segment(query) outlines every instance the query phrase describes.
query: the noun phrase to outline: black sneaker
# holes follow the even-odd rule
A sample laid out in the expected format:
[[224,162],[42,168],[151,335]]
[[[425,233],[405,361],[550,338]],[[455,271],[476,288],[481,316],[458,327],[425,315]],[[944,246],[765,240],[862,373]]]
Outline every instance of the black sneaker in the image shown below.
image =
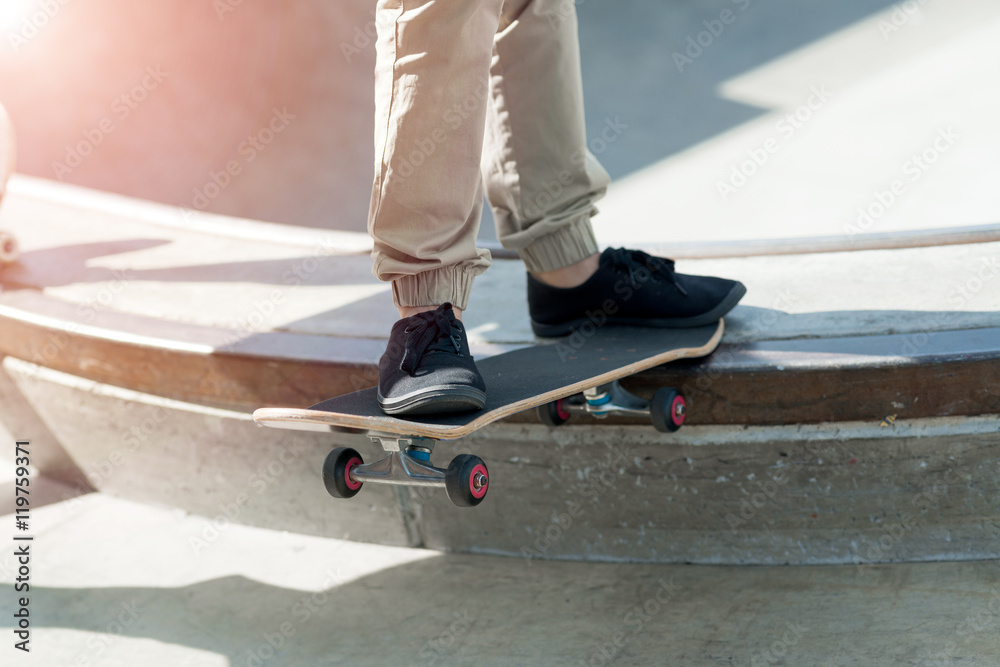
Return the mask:
[[720,278],[685,275],[674,272],[674,262],[639,251],[621,248],[605,250],[601,255],[599,269],[589,280],[577,287],[564,289],[549,286],[528,275],[528,299],[532,328],[536,336],[547,337],[564,336],[587,322],[599,326],[605,323],[670,328],[702,326],[716,321],[730,311],[746,293],[746,287],[740,282]]
[[450,303],[446,303],[436,309],[400,320],[392,328],[386,352],[380,359],[379,370],[378,401],[383,411],[391,415],[407,415],[453,413],[482,409],[485,403],[485,384],[475,365],[462,324],[456,317]]

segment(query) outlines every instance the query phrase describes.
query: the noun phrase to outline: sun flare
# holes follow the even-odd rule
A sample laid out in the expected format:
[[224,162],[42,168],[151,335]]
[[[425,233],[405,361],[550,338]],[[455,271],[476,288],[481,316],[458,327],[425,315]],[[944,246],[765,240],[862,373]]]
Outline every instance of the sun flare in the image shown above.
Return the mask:
[[50,0],[46,2],[39,2],[39,0],[1,0],[0,5],[0,36],[5,35],[22,27],[26,19],[30,21],[32,16],[37,13],[42,20],[42,14],[47,22],[54,10],[58,11],[65,4],[65,0]]

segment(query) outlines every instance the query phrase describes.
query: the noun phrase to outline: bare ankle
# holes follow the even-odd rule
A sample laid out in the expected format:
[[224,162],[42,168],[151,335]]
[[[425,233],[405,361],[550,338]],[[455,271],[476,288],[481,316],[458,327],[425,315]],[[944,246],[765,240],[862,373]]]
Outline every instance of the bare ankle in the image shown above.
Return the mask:
[[537,280],[552,287],[563,288],[572,288],[583,284],[599,269],[600,254],[595,254],[579,262],[553,271],[539,272],[532,272],[531,275]]

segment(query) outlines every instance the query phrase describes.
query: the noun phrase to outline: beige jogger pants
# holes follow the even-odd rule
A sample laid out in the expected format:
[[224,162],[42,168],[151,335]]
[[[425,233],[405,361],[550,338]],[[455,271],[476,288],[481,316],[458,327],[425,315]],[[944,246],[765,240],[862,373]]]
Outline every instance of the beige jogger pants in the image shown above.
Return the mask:
[[496,220],[498,237],[505,248],[517,249],[529,271],[548,271],[572,264],[598,252],[590,222],[596,200],[604,194],[610,178],[587,149],[575,4],[567,0],[377,0],[375,174],[368,225],[374,244],[374,272],[378,279],[392,281],[394,301],[398,306],[426,306],[450,302],[459,308],[466,308],[473,279],[491,264],[490,252],[476,247],[484,188]]

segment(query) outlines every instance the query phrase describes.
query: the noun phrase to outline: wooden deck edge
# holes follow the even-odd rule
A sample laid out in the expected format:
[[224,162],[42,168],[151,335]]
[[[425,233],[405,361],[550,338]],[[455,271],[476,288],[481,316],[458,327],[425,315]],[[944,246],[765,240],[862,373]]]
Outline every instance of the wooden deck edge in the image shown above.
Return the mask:
[[361,417],[348,413],[338,413],[318,410],[269,408],[256,410],[253,416],[255,422],[271,427],[310,430],[306,425],[332,427],[346,427],[396,435],[445,439],[456,439],[467,436],[492,423],[559,399],[574,395],[590,388],[631,376],[644,370],[681,359],[703,357],[718,347],[725,329],[724,321],[720,320],[714,334],[704,346],[690,348],[679,348],[638,361],[609,372],[486,412],[466,424],[457,426],[435,425],[422,422],[407,423],[391,418],[384,420]]
[[[311,406],[327,398],[375,385],[384,341],[274,332],[239,339],[233,332],[105,311],[89,322],[81,321],[77,306],[29,289],[0,292],[0,353],[90,380],[187,402],[247,412],[262,406]],[[912,334],[725,344],[707,359],[681,360],[640,372],[625,382],[640,394],[664,385],[683,388],[692,404],[690,423],[745,424],[811,423],[876,419],[902,414],[912,418],[1000,413],[1000,329],[938,332],[924,345],[914,347]],[[627,420],[610,419],[602,423],[631,423]]]

